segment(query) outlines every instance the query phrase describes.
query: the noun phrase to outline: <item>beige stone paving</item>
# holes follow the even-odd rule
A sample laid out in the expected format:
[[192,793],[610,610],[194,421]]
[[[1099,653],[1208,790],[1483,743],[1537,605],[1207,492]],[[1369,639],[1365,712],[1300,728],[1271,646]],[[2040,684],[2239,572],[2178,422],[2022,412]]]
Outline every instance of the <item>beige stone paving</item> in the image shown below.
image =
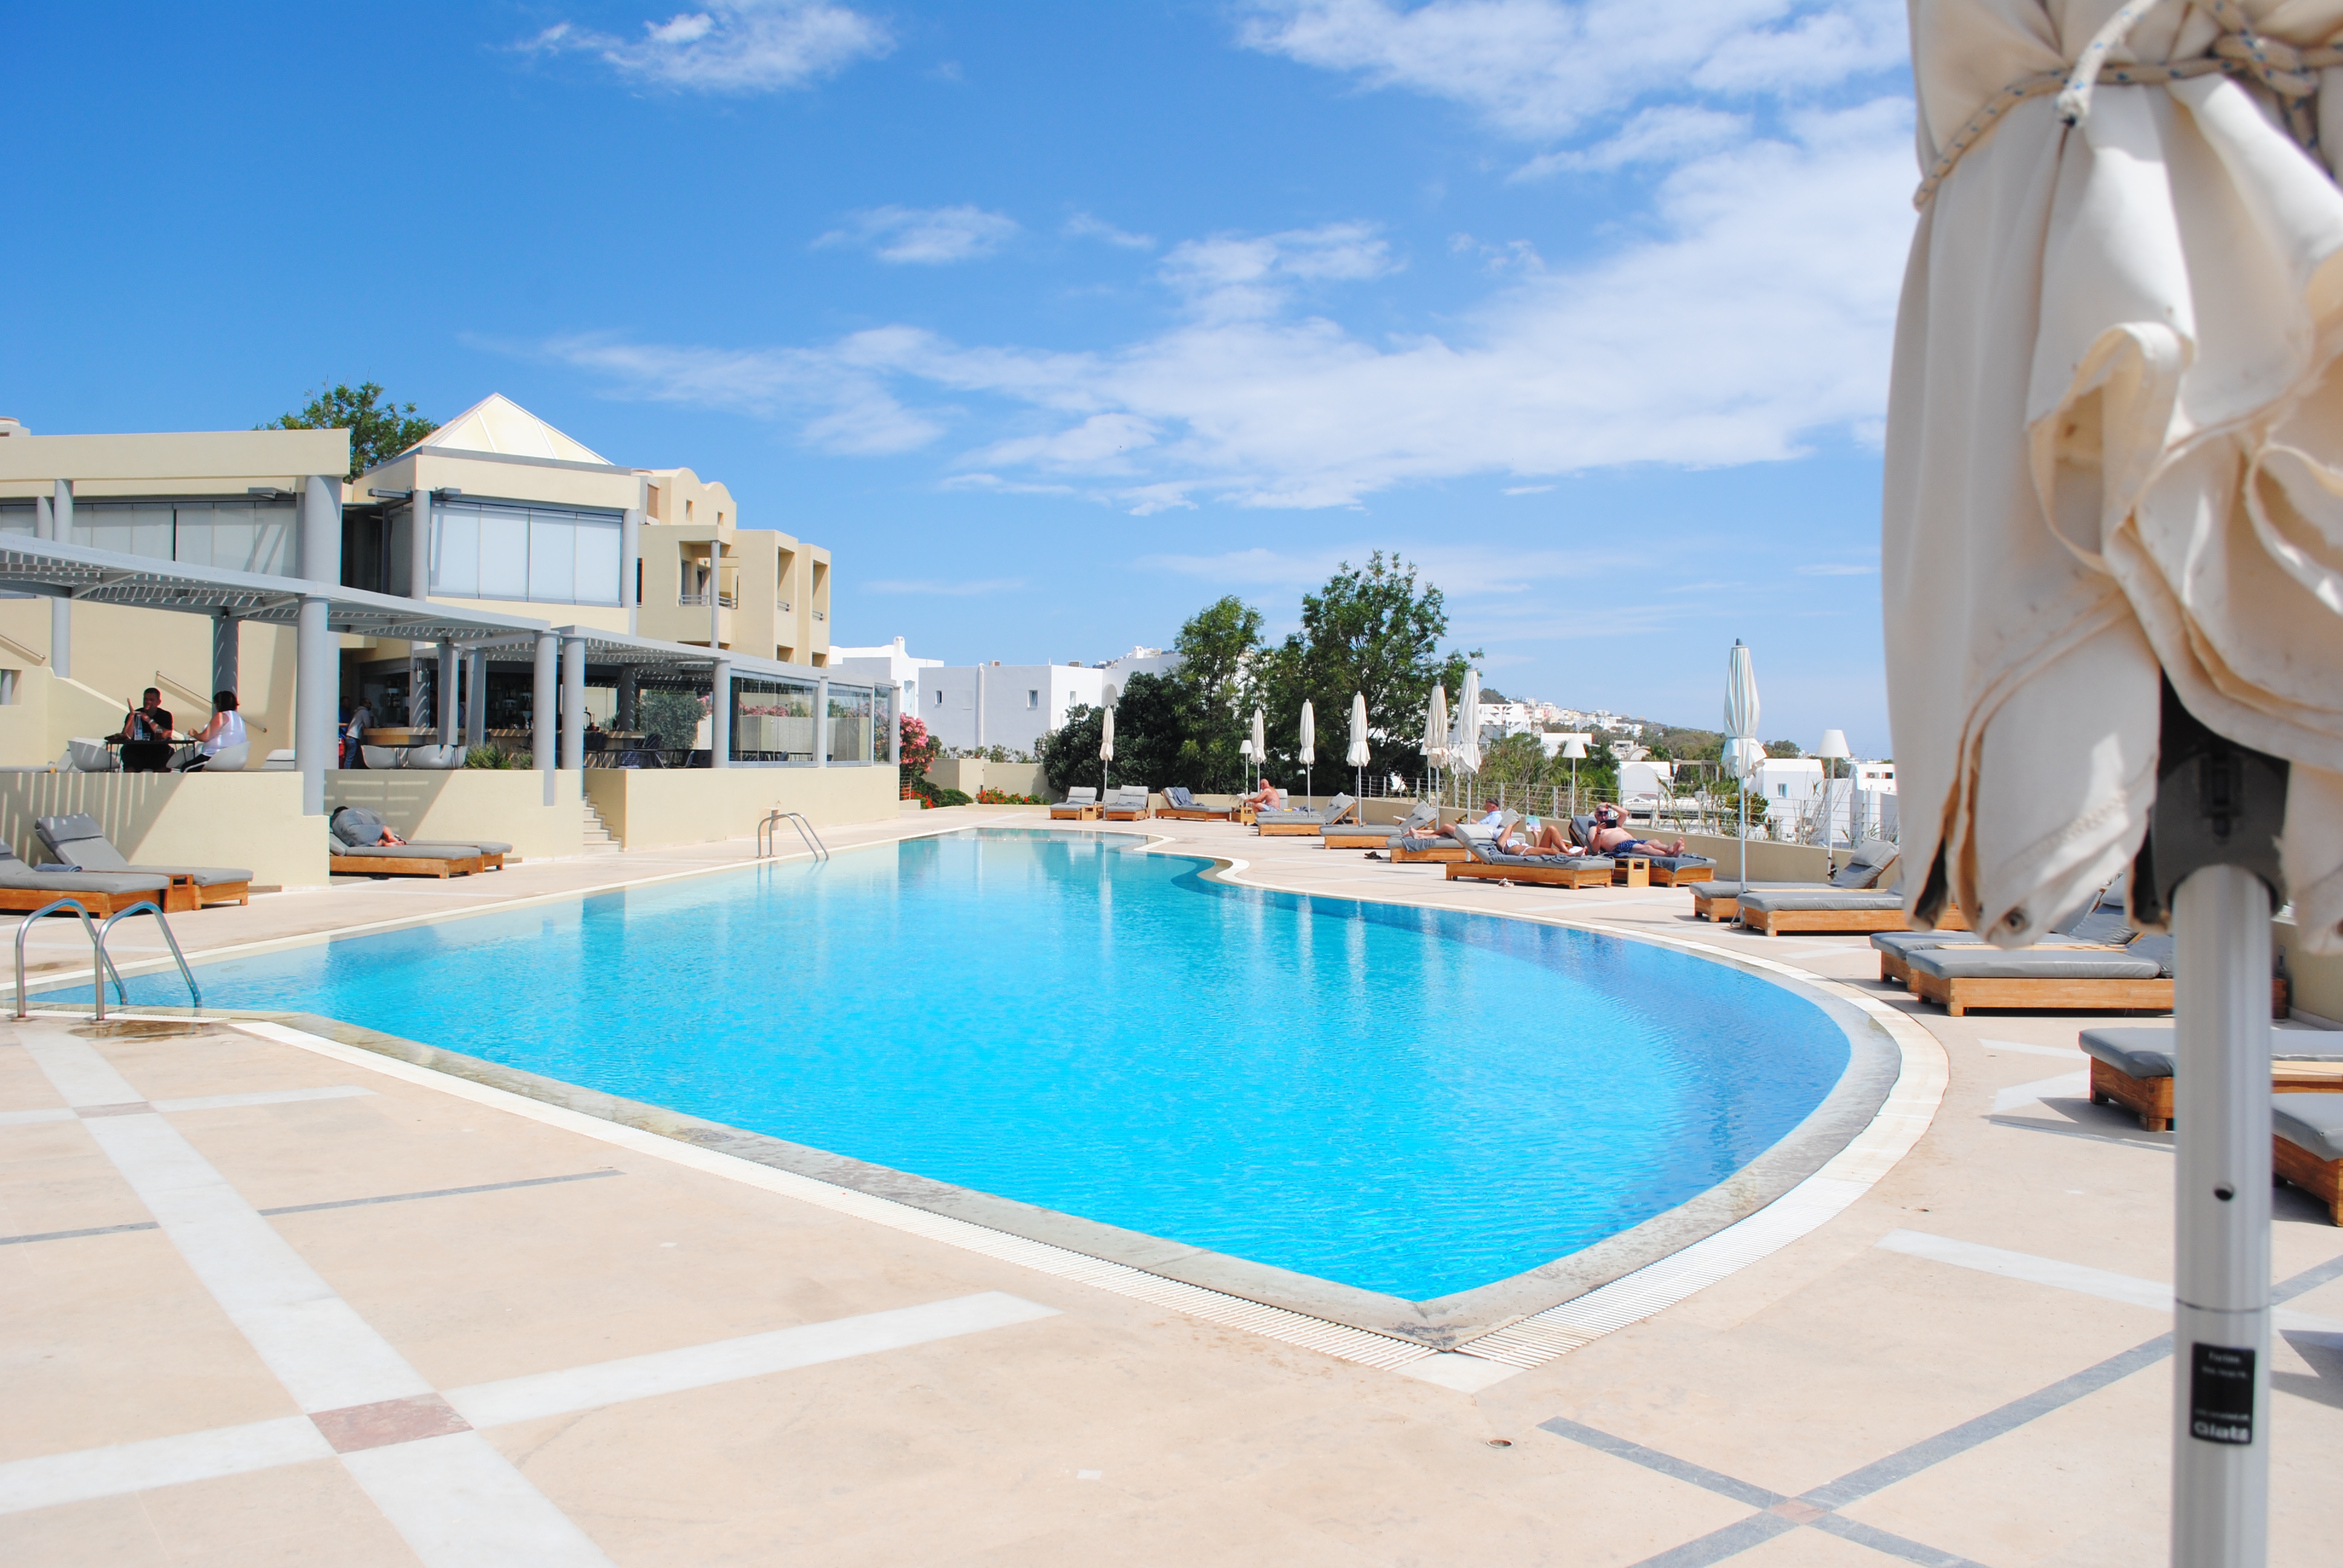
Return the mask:
[[[258,1208],[616,1170],[594,1180],[278,1217],[274,1229],[437,1388],[458,1387],[994,1291],[1056,1310],[1041,1321],[493,1428],[488,1441],[618,1563],[1633,1563],[1752,1516],[1751,1505],[1537,1429],[1558,1416],[1785,1494],[1812,1488],[2123,1352],[2169,1327],[2165,1314],[1878,1250],[1899,1227],[2157,1280],[2169,1278],[2169,1155],[2114,1111],[2056,1097],[1993,1116],[1996,1093],[2080,1066],[1986,1042],[2068,1048],[2086,1019],[1912,1012],[1947,1049],[1951,1082],[1932,1129],[1903,1163],[1837,1220],[1659,1315],[1471,1396],[1332,1359],[820,1209],[577,1132],[237,1032],[90,1040],[147,1098],[362,1083],[367,1097],[177,1113],[169,1121]],[[297,1407],[160,1231],[0,1247],[0,1462],[294,1414]],[[2160,1561],[2170,1363],[2161,1362],[1846,1507],[1846,1517],[1995,1567]],[[0,1562],[17,1563],[410,1563],[417,1560],[337,1460],[0,1514]],[[1888,996],[1860,939],[1757,939],[1690,921],[1683,894],[1481,888],[1208,824],[1143,824],[1179,849],[1246,860],[1239,880],[1333,897],[1381,897],[1640,930],[1783,961]],[[740,862],[736,845],[519,867],[463,891],[336,888],[174,920],[188,946],[213,950]],[[2343,1532],[2343,1356],[2308,1341],[2276,1348],[2274,1563],[2320,1563]],[[140,1221],[146,1208],[76,1121],[0,1127],[0,1230],[9,1234]],[[2274,1244],[2281,1277],[2343,1255],[2343,1235],[2298,1194],[2280,1192]],[[1888,1563],[1871,1547],[1798,1528],[1727,1559],[1738,1564]],[[68,1027],[39,1020],[0,1034],[0,1111],[59,1103],[18,1042]],[[933,816],[830,835],[840,846],[945,826]],[[2343,1319],[2343,1281],[2291,1304]],[[968,810],[947,819],[1033,823],[1039,813]],[[39,950],[70,966],[71,943],[42,931]]]

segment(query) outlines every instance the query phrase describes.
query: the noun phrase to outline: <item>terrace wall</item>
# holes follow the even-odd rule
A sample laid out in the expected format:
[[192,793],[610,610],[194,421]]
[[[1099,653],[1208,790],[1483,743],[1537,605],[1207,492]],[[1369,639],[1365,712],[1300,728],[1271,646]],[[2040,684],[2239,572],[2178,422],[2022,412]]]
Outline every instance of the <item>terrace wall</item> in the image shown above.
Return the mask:
[[[611,832],[627,849],[708,842],[753,836],[759,821],[773,809],[801,811],[816,825],[892,819],[900,816],[899,775],[894,768],[885,765],[824,768],[734,768],[709,769],[591,769],[582,773],[586,792]],[[794,833],[785,833],[784,843],[794,841]]]
[[322,887],[328,878],[325,818],[301,815],[300,776],[291,770],[217,774],[0,773],[0,831],[18,856],[35,865],[48,859],[34,835],[36,817],[86,813],[96,817],[116,849],[133,864],[249,868],[257,887]]

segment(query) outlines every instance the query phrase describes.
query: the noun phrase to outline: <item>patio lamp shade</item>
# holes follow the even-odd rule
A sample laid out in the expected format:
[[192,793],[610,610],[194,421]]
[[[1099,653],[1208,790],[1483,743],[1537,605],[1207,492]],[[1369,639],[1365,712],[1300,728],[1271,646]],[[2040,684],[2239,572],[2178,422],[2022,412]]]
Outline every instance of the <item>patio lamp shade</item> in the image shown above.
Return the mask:
[[1584,759],[1588,754],[1584,739],[1578,736],[1574,735],[1564,742],[1561,754],[1566,759],[1574,761]]
[[1825,731],[1815,755],[1820,758],[1829,759],[1845,759],[1852,756],[1843,729],[1830,729]]
[[1428,709],[1423,750],[1433,766],[1444,766],[1448,759],[1448,744],[1449,728],[1444,687],[1437,682],[1433,689]]
[[[2326,44],[2343,24],[2338,4],[2150,5],[2108,21],[2115,5],[1949,0],[1912,12],[1923,201],[1901,304],[1886,433],[1883,570],[1886,662],[1909,891],[1923,923],[1951,900],[1997,943],[2026,943],[2127,865],[2142,844],[2155,796],[2163,674],[2189,714],[2220,736],[2292,763],[2279,856],[2306,950],[2343,950],[2343,196],[2332,178],[2342,139],[2307,135],[2343,106],[2342,89],[2279,99],[2217,56]],[[2180,63],[2185,79],[2123,82],[2080,65],[2102,22],[2119,59]],[[2251,15],[2258,38],[2225,32]]]
[[1112,762],[1114,756],[1114,709],[1111,707],[1101,709],[1102,726],[1099,757],[1102,762]]
[[1457,722],[1460,738],[1451,742],[1451,753],[1459,767],[1466,771],[1478,773],[1482,761],[1479,735],[1480,679],[1476,671],[1468,668],[1458,705]]
[[1315,755],[1314,711],[1311,702],[1305,699],[1302,708],[1300,722],[1300,742],[1299,761],[1306,768],[1313,766]]
[[1346,758],[1347,764],[1355,768],[1365,768],[1370,762],[1370,750],[1368,736],[1369,720],[1365,699],[1363,693],[1354,693],[1351,712],[1350,730],[1351,738]]

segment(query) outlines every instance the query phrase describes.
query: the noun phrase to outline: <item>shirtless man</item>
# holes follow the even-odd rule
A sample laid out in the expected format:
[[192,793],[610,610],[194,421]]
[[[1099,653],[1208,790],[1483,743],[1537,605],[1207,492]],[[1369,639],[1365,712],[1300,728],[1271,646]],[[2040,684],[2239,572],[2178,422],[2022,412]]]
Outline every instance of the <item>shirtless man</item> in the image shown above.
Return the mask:
[[1279,788],[1272,784],[1265,783],[1255,793],[1240,798],[1240,805],[1257,809],[1281,809],[1282,793]]
[[1680,837],[1672,847],[1663,847],[1654,842],[1636,839],[1625,826],[1623,813],[1614,806],[1606,805],[1597,809],[1595,819],[1596,825],[1590,837],[1589,854],[1599,856],[1634,855],[1652,857],[1675,856],[1684,853],[1684,842]]

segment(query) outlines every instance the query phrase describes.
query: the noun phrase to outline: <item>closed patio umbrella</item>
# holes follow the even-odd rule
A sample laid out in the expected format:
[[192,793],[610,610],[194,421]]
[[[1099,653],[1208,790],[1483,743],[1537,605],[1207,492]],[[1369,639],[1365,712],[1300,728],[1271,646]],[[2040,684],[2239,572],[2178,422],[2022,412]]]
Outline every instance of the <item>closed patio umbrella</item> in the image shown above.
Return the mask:
[[1108,781],[1109,769],[1114,755],[1114,709],[1111,705],[1101,709],[1102,728],[1099,755],[1101,761],[1101,794],[1104,794]]
[[1363,693],[1355,693],[1351,709],[1350,741],[1345,760],[1354,768],[1354,781],[1357,793],[1363,799],[1363,769],[1371,760],[1368,735],[1368,714]]
[[1728,675],[1724,719],[1727,739],[1724,758],[1725,769],[1740,786],[1736,791],[1739,809],[1740,879],[1746,882],[1746,776],[1765,754],[1755,739],[1760,708],[1750,650],[1737,638],[1728,657]]
[[1480,679],[1476,670],[1468,669],[1457,709],[1457,739],[1452,741],[1451,756],[1463,770],[1477,774],[1483,760],[1479,741]]
[[1265,781],[1265,714],[1258,706],[1252,714],[1250,739],[1252,755],[1256,768],[1260,772],[1257,777],[1257,788]]
[[2343,195],[2334,186],[2325,72],[2297,52],[2328,44],[2343,19],[2337,3],[2051,4],[2046,0],[1949,0],[1912,12],[1923,182],[1898,328],[1887,433],[1883,580],[1907,902],[1923,927],[1955,906],[1996,944],[2026,944],[2121,871],[2137,924],[2172,924],[2177,939],[2174,1563],[2260,1563],[2267,1551],[2269,1321],[2269,920],[2272,900],[2290,892],[2304,950],[2343,947],[2343,425],[2335,413],[2343,342]]
[[[1423,749],[1429,766],[1436,771],[1444,767],[1448,758],[1449,731],[1448,716],[1443,685],[1435,682],[1430,699]],[[1438,799],[1438,787],[1435,776],[1433,799]]]
[[1299,759],[1305,769],[1305,797],[1312,792],[1311,771],[1314,764],[1314,711],[1311,701],[1305,699],[1302,708],[1300,722],[1300,749]]

